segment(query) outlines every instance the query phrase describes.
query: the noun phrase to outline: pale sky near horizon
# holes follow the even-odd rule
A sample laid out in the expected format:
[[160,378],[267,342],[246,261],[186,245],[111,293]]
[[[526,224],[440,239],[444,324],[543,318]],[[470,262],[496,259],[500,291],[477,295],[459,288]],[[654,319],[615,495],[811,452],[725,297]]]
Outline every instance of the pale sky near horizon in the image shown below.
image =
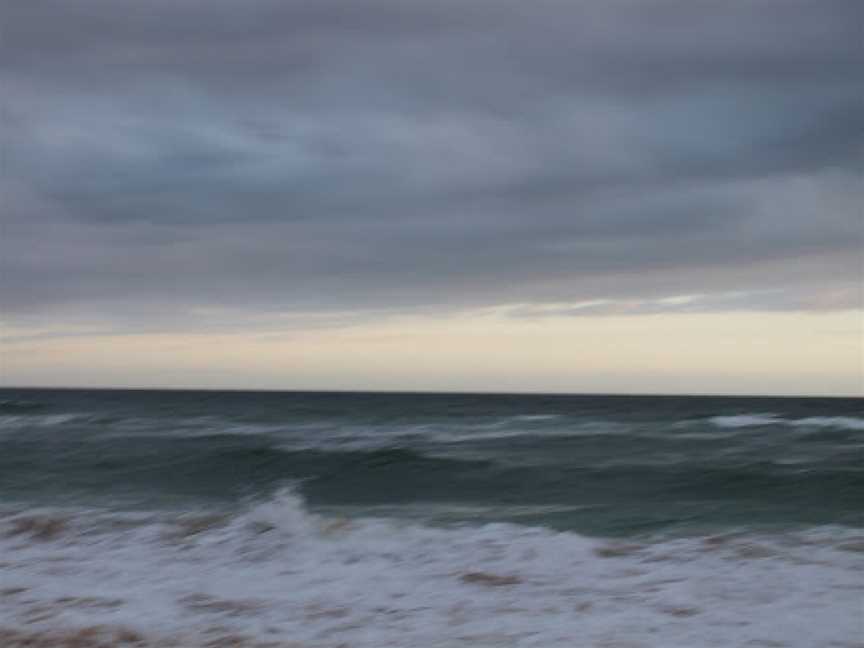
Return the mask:
[[479,391],[864,395],[864,49],[860,37],[864,4],[855,0],[583,0],[436,0],[187,0],[103,0],[0,2],[0,214],[0,385]]

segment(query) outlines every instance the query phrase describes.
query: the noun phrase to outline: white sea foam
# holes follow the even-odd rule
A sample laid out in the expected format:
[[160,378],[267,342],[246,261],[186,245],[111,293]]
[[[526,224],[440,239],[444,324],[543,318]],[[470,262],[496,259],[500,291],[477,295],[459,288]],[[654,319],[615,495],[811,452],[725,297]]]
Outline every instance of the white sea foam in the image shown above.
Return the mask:
[[772,425],[793,427],[830,428],[850,430],[864,430],[864,418],[834,416],[836,417],[808,417],[796,419],[787,419],[771,413],[756,413],[725,416],[716,416],[709,419],[712,424],[721,428],[741,428]]
[[773,535],[731,535],[632,544],[507,524],[442,529],[377,519],[345,520],[310,515],[294,493],[287,491],[230,516],[180,516],[57,511],[7,513],[0,518],[0,637],[44,636],[90,626],[123,627],[154,644],[172,640],[187,648],[208,645],[254,645],[252,640],[300,648],[408,648],[472,648],[608,646],[683,648],[757,645],[790,647],[853,646],[860,638],[864,541],[839,528]]
[[784,421],[786,424],[797,427],[814,427],[835,428],[851,430],[864,430],[864,418],[848,417],[809,417],[800,419]]
[[30,427],[36,428],[60,426],[68,424],[75,421],[80,421],[89,419],[93,415],[85,413],[63,413],[61,414],[35,415],[4,415],[0,416],[0,430],[18,430]]
[[710,417],[709,421],[714,425],[721,428],[737,428],[758,426],[773,425],[782,423],[782,421],[777,415],[769,413],[757,413],[755,414],[748,414]]

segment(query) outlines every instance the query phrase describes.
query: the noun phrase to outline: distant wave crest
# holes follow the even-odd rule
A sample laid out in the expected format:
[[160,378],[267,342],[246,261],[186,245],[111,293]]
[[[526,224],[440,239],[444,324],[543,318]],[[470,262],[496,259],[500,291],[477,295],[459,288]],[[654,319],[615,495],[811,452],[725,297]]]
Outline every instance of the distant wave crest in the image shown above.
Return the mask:
[[37,401],[19,400],[0,400],[0,413],[24,413],[42,410],[46,408],[46,405]]
[[769,426],[803,427],[818,428],[827,428],[851,430],[864,430],[864,418],[842,416],[828,417],[824,416],[818,417],[808,417],[796,419],[787,419],[771,413],[756,413],[713,417],[708,420],[715,426],[721,428],[739,428]]

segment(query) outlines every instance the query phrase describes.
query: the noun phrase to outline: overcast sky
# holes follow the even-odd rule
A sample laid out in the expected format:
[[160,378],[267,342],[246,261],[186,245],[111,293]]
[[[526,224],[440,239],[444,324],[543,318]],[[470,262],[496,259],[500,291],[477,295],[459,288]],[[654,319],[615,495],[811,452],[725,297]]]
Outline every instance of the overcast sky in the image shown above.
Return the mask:
[[[201,365],[191,373],[167,359],[148,373],[129,356],[128,368],[82,375],[67,341],[89,336],[97,349],[122,338],[157,347],[169,337],[230,336],[236,346],[275,335],[281,352],[297,353],[298,335],[340,335],[359,326],[370,332],[402,321],[403,349],[412,347],[411,333],[491,317],[530,348],[539,341],[527,332],[552,321],[563,342],[622,319],[665,320],[642,344],[656,349],[666,331],[690,321],[707,346],[718,322],[747,322],[748,340],[822,319],[817,337],[790,338],[777,357],[806,345],[827,345],[797,368],[812,380],[787,385],[790,368],[777,369],[761,391],[820,391],[860,390],[860,325],[864,188],[864,3],[859,0],[433,0],[147,0],[1,0],[0,141],[2,145],[0,291],[9,366],[4,382],[232,386],[223,372],[263,375],[259,365]],[[393,362],[341,383],[339,359],[315,355],[288,381],[273,364],[256,386],[361,387],[447,387],[447,381]],[[570,383],[563,365],[555,380],[507,378],[508,389],[592,390],[589,373],[576,370]],[[612,375],[602,389],[649,390],[642,382],[624,380],[598,357],[596,372]],[[727,389],[712,364],[686,369],[704,378],[700,390]],[[452,383],[467,388],[497,387],[488,375]],[[838,334],[843,351],[814,373]],[[498,371],[530,374],[530,358]],[[470,375],[454,359],[453,374]]]

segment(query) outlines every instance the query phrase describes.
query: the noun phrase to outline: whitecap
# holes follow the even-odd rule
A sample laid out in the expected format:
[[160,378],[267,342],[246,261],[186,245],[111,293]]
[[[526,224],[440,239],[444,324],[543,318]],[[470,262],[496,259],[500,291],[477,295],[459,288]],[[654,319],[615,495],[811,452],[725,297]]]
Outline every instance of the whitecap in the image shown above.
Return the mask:
[[864,418],[848,417],[837,417],[810,417],[793,420],[789,420],[785,422],[788,425],[796,427],[806,427],[829,428],[841,429],[857,431],[864,430]]
[[749,414],[718,416],[712,417],[708,420],[714,425],[721,428],[738,428],[781,424],[783,422],[776,414],[768,413],[757,413],[753,414]]
[[794,419],[783,418],[776,414],[770,413],[756,413],[752,414],[746,414],[710,417],[709,421],[714,425],[721,428],[741,428],[772,425],[794,427],[829,428],[857,431],[864,430],[864,418],[841,416],[831,416],[809,417]]

